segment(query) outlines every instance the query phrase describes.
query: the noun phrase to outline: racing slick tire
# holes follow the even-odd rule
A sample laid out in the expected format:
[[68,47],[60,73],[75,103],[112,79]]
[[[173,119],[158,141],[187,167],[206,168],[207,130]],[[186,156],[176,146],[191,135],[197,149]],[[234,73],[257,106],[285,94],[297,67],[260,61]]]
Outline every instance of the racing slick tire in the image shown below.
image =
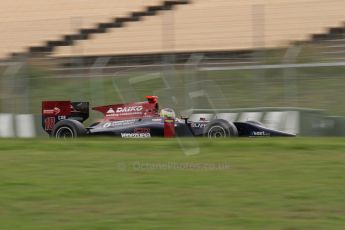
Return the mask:
[[81,122],[77,121],[78,120],[67,119],[66,120],[62,120],[57,123],[56,124],[53,129],[51,136],[57,138],[74,138],[86,135],[87,131]]
[[222,119],[218,119],[211,121],[205,128],[204,132],[204,136],[205,136],[209,138],[219,138],[230,137],[234,137],[238,136],[238,131],[235,125],[232,123]]

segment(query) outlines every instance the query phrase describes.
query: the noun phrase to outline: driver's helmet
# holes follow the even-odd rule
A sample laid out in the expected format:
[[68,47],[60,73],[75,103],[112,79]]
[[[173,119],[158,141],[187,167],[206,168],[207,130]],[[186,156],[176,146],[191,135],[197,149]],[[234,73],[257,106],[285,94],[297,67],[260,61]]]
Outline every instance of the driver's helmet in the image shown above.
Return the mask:
[[176,117],[174,110],[170,108],[163,108],[165,109],[161,109],[160,113],[160,117],[165,118],[165,117],[174,118]]

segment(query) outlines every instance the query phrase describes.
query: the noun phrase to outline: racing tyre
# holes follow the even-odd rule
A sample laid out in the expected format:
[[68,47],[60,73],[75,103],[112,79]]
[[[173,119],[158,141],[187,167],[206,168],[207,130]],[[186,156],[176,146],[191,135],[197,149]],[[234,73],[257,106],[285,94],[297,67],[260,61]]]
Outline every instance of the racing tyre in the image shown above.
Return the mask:
[[205,128],[204,135],[205,136],[209,138],[216,138],[233,137],[238,136],[238,131],[235,125],[232,123],[225,120],[219,119],[211,121]]
[[52,137],[59,138],[75,138],[81,136],[85,136],[87,132],[85,128],[82,123],[76,120],[66,119],[67,120],[62,120],[57,123],[54,127],[53,131],[52,132]]

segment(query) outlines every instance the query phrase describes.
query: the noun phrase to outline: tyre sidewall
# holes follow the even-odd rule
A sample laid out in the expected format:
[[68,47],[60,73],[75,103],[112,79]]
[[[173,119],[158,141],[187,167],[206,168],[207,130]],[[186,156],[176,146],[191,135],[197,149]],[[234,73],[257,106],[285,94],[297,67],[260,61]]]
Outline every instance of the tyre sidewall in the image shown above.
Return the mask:
[[54,128],[52,132],[52,137],[59,138],[61,138],[56,136],[59,130],[64,127],[72,131],[73,137],[70,138],[74,138],[86,135],[86,130],[82,123],[78,122],[80,121],[65,119],[67,120],[62,120],[57,123]]
[[213,138],[215,137],[210,137],[209,134],[210,130],[215,127],[219,126],[221,128],[225,131],[225,136],[222,137],[231,137],[238,136],[237,128],[236,128],[234,124],[229,122],[225,120],[219,119],[212,121],[205,127],[204,136],[208,137],[209,138]]

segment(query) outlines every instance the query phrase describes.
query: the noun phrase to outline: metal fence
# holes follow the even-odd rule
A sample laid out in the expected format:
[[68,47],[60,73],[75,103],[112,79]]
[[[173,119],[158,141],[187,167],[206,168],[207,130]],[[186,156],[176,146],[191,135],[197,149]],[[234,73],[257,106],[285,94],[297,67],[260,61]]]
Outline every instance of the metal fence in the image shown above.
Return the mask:
[[[2,66],[1,83],[1,112],[0,119],[1,123],[18,122],[27,123],[34,119],[38,127],[40,123],[39,119],[41,100],[59,100],[90,101],[91,105],[97,105],[144,100],[144,95],[159,95],[161,107],[171,107],[180,112],[189,109],[208,109],[274,107],[299,107],[324,110],[325,115],[340,116],[345,116],[344,90],[345,86],[345,78],[343,74],[345,70],[345,63],[340,62],[324,63],[292,63],[234,66],[230,65],[214,66],[209,64],[206,57],[201,58],[197,55],[192,57],[184,66],[176,66],[172,63],[157,63],[154,67],[136,67],[112,72],[104,69],[102,60],[97,59],[95,64],[85,73],[69,75],[61,75],[48,70],[39,68],[26,62],[17,62]],[[3,131],[3,136],[28,136],[38,134],[40,129],[35,127],[35,131],[26,132],[22,125],[14,125],[12,129],[18,131]],[[98,113],[91,113],[91,120],[99,118]],[[33,114],[33,118],[24,115]]]

